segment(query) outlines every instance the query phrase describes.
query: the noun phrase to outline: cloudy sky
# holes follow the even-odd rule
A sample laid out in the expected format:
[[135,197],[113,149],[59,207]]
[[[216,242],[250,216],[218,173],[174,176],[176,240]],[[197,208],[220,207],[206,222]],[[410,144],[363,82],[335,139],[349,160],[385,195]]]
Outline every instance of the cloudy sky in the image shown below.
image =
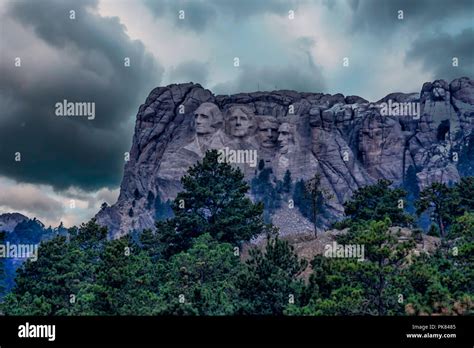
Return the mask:
[[[219,95],[259,90],[290,89],[309,92],[340,93],[359,96],[375,101],[392,92],[418,92],[424,82],[439,79],[451,80],[457,77],[474,75],[474,0],[191,0],[62,0],[0,1],[0,213],[17,211],[56,227],[62,221],[69,226],[85,221],[94,215],[102,202],[115,203],[123,171],[124,153],[130,149],[136,112],[152,88],[178,82],[197,82]],[[96,103],[96,117],[93,121],[86,118],[56,117],[54,105],[63,100]],[[459,58],[459,67],[452,67],[452,57]],[[349,58],[349,66],[343,67],[343,58]],[[236,56],[240,62],[240,67],[233,66]],[[131,65],[126,67],[123,60],[128,57]]]

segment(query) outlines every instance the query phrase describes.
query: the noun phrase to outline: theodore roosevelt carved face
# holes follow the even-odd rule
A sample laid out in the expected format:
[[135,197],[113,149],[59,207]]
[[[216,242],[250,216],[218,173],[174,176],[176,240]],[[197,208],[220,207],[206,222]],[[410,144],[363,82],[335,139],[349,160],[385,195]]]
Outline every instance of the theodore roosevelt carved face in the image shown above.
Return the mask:
[[278,122],[275,117],[271,116],[262,116],[258,118],[258,136],[261,146],[265,148],[272,148],[276,146],[278,135],[278,130],[279,126]]

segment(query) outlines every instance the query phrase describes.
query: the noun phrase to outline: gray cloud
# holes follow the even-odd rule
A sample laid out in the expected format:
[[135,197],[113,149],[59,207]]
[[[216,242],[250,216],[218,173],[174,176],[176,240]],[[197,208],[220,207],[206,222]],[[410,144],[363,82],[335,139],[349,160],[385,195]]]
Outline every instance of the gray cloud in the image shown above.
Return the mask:
[[[274,0],[270,1],[246,0],[240,0],[236,1],[228,0],[144,0],[144,2],[156,17],[168,16],[172,18],[176,26],[197,31],[201,31],[207,28],[209,24],[213,22],[217,16],[225,16],[237,20],[265,13],[273,13],[287,15],[290,9],[294,10],[297,5],[306,1],[288,0]],[[185,19],[181,20],[177,17],[180,10],[185,10]]]
[[180,64],[174,67],[169,70],[169,79],[174,83],[184,83],[191,82],[198,83],[205,86],[208,80],[209,70],[208,64],[200,62],[192,61],[188,61]]
[[[474,29],[466,29],[456,35],[450,35],[443,32],[433,36],[421,36],[415,40],[406,55],[407,62],[416,61],[421,61],[425,70],[433,73],[437,79],[444,79],[450,81],[453,79],[463,76],[473,77],[474,69]],[[453,56],[459,58],[459,67],[453,67],[452,63]]]
[[[208,2],[202,1],[174,0],[144,0],[144,2],[156,17],[162,17],[167,16],[172,18],[177,27],[180,27],[197,31],[201,31],[205,29],[208,24],[216,15],[215,8]],[[181,10],[185,11],[185,18],[182,20],[179,19],[178,15]]]
[[[97,0],[71,1],[47,0],[35,2],[17,1],[7,3],[5,17],[0,19],[3,26],[0,69],[0,100],[2,104],[2,118],[0,122],[0,174],[24,182],[51,184],[56,189],[65,189],[70,186],[76,186],[86,190],[93,190],[104,186],[115,187],[121,180],[123,168],[123,153],[129,149],[133,129],[132,122],[139,106],[151,88],[160,84],[162,69],[139,41],[132,41],[125,33],[125,28],[117,18],[102,17],[97,14]],[[95,102],[95,120],[88,120],[84,117],[56,117],[54,105],[64,99],[74,102]],[[13,65],[16,56],[22,57],[22,65],[19,69]],[[17,150],[22,156],[22,162],[14,162],[14,154]],[[70,9],[76,10],[76,20],[69,19]],[[124,67],[124,57],[130,57],[131,67]]]
[[254,67],[252,66],[244,68],[236,80],[219,84],[213,87],[213,91],[218,94],[230,94],[242,92],[267,91],[287,89],[285,90],[293,90],[301,92],[323,92],[325,88],[324,81],[319,70],[308,70],[304,69],[299,66],[291,65],[293,66],[273,67]]
[[[428,25],[432,25],[443,22],[451,18],[459,19],[472,17],[474,6],[473,0],[419,0],[415,1],[411,0],[348,0],[348,4],[353,11],[352,21],[352,30],[367,30],[376,35],[386,35],[397,31],[397,27],[407,24],[414,28],[424,29]],[[403,22],[397,19],[398,10],[404,10],[404,17]]]
[[6,186],[1,187],[2,193],[0,196],[0,206],[6,207],[12,211],[26,211],[30,213],[30,217],[34,216],[54,220],[58,220],[64,212],[64,206],[61,202],[50,197],[39,189],[32,186]]
[[241,71],[235,80],[224,83],[217,84],[213,89],[214,92],[220,94],[230,94],[244,92],[281,90],[282,89],[299,91],[300,92],[323,92],[325,89],[325,81],[320,67],[314,61],[310,52],[310,48],[315,44],[314,40],[308,37],[300,37],[295,43],[293,51],[296,55],[291,59],[294,63],[283,66],[266,66],[258,67],[250,65],[240,67]]

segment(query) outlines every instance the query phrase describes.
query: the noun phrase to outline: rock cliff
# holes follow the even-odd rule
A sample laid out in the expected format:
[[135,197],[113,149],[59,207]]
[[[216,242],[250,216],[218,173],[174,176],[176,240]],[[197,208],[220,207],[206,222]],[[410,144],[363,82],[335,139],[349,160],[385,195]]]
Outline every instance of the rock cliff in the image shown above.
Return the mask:
[[[357,188],[384,178],[393,181],[394,185],[402,185],[410,165],[415,171],[417,184],[422,188],[434,181],[454,182],[460,179],[459,164],[474,127],[474,80],[464,77],[448,83],[442,80],[424,84],[420,93],[393,93],[376,102],[370,102],[360,97],[289,91],[258,92],[216,96],[198,84],[190,83],[154,88],[138,112],[130,156],[126,163],[118,201],[112,206],[103,208],[96,216],[98,222],[109,227],[111,238],[136,230],[152,227],[157,216],[157,209],[163,202],[173,199],[180,190],[180,178],[192,164],[201,159],[209,148],[221,150],[228,160],[241,168],[249,181],[255,176],[256,168],[252,155],[256,156],[257,163],[263,160],[265,167],[272,169],[274,180],[281,179],[288,169],[294,181],[313,177],[315,173],[321,174],[323,184],[332,196],[326,207],[329,214],[335,218],[343,217],[343,204]],[[286,219],[276,219],[281,226]]]

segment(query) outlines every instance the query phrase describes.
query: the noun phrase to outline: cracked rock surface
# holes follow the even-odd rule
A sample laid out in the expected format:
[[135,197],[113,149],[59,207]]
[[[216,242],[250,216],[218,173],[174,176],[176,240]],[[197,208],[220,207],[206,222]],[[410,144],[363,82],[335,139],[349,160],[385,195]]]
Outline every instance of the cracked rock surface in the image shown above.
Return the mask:
[[[155,219],[155,204],[158,199],[162,202],[173,199],[181,189],[180,179],[191,165],[202,159],[207,149],[223,149],[256,151],[258,161],[263,160],[266,167],[272,168],[274,179],[282,179],[286,170],[290,170],[293,181],[312,178],[316,172],[321,174],[323,184],[332,197],[328,203],[327,210],[335,219],[343,217],[343,204],[358,187],[374,183],[380,179],[389,179],[396,185],[402,184],[409,165],[415,167],[419,188],[436,181],[451,183],[459,180],[458,163],[452,154],[461,150],[474,128],[474,80],[464,76],[449,83],[443,80],[425,83],[419,93],[393,93],[376,102],[370,102],[360,97],[289,91],[258,92],[215,96],[211,91],[192,83],[170,85],[153,89],[138,111],[130,157],[125,166],[119,197],[114,205],[102,209],[96,216],[98,223],[108,226],[110,237],[115,238],[136,229],[153,228]],[[419,104],[419,114],[384,115],[381,111],[388,102],[403,106]],[[286,234],[308,228],[308,223],[295,224],[301,217],[293,218],[290,230],[283,215],[274,219]],[[254,177],[256,168],[246,163],[236,163],[243,171],[248,182]],[[291,214],[284,210],[277,210],[275,214]]]

